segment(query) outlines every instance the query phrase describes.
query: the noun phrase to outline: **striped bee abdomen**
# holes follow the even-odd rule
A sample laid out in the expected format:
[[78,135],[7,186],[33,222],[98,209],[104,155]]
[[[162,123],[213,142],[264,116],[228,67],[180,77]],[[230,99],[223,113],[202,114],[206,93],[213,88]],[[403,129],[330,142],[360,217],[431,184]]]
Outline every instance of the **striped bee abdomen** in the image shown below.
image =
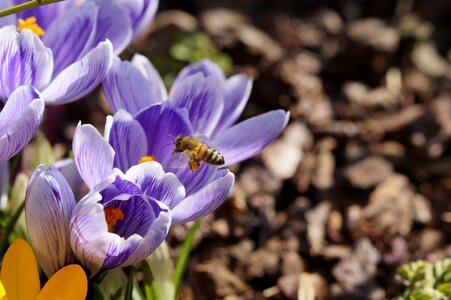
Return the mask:
[[224,159],[222,155],[215,149],[211,147],[204,144],[199,144],[195,152],[200,159],[201,160],[207,163],[214,165],[220,165],[224,164]]

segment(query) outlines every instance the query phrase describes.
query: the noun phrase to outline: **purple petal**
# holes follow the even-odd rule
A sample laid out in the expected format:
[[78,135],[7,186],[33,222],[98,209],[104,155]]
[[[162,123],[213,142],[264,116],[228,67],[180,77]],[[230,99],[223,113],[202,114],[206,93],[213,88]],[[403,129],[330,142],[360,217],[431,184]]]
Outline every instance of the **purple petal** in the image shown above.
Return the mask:
[[[15,14],[11,14],[13,15],[10,15],[0,18],[0,28],[5,26],[12,25],[16,25],[17,21],[17,17]],[[6,9],[11,7],[15,4],[10,0],[3,0],[1,1],[0,2],[0,10]]]
[[217,148],[224,157],[226,166],[235,163],[237,163],[256,155],[277,138],[286,126],[289,118],[289,114],[282,110],[275,110],[264,114],[251,118],[229,128],[220,134],[216,140],[218,145]]
[[130,19],[132,20],[132,24],[134,31],[134,37],[135,37],[142,33],[149,25],[156,13],[158,5],[158,0],[118,0],[118,3],[126,9],[129,13]]
[[215,135],[219,133],[225,129],[233,125],[238,119],[242,113],[245,107],[251,91],[252,87],[252,79],[244,75],[236,75],[229,78],[225,84],[224,93],[224,110],[218,125],[215,130]]
[[114,163],[114,167],[118,168],[124,172],[132,166],[138,164],[141,158],[147,155],[147,148],[146,135],[140,124],[129,114],[123,110],[119,110],[114,116],[109,130],[108,131],[108,136],[104,136],[115,151]]
[[127,47],[131,40],[133,34],[131,26],[131,22],[126,10],[111,0],[94,0],[99,6],[99,10],[97,22],[96,34],[93,45],[95,45],[106,40],[107,39],[111,41],[115,54],[119,54]]
[[139,187],[133,182],[129,179],[118,169],[114,169],[112,175],[111,175],[101,183],[95,186],[94,190],[98,192],[102,195],[102,199],[100,202],[104,205],[113,200],[120,195],[126,194],[131,195],[140,195],[141,191]]
[[136,115],[135,119],[140,123],[146,134],[148,146],[148,154],[155,156],[156,160],[163,165],[169,162],[175,138],[178,134],[187,135],[192,135],[192,129],[186,115],[184,115],[180,112],[176,111],[165,105],[160,105],[158,104],[143,110]]
[[175,88],[169,99],[171,105],[176,108],[183,108],[188,110],[189,119],[194,128],[195,132],[201,133],[207,136],[210,136],[218,123],[223,111],[223,100],[219,82],[212,77],[205,78],[202,74],[198,73],[184,80],[178,85]]
[[76,129],[73,141],[73,152],[76,165],[80,174],[87,186],[91,189],[97,184],[106,178],[112,173],[114,160],[114,150],[108,143],[92,125],[83,125],[79,124]]
[[52,22],[52,26],[49,27],[43,37],[43,41],[47,47],[51,48],[53,52],[55,63],[54,75],[57,75],[70,65],[78,60],[93,48],[95,35],[97,28],[97,21],[99,9],[94,3],[89,2],[84,5],[72,7],[60,15]]
[[184,187],[180,182],[175,174],[171,173],[165,173],[161,165],[156,162],[147,162],[134,166],[127,171],[126,176],[128,178],[137,184],[145,195],[156,199],[164,203],[170,208],[172,208],[185,198],[185,191]]
[[171,212],[168,207],[164,204],[158,201],[152,199],[148,199],[150,204],[156,217],[155,221],[151,225],[146,234],[137,246],[135,250],[132,254],[121,266],[125,266],[133,264],[142,260],[148,257],[165,239],[169,231],[171,223]]
[[12,93],[0,114],[0,161],[7,160],[16,154],[29,142],[36,132],[43,115],[44,107],[44,102],[39,96],[36,90],[30,86],[21,86]]
[[113,54],[112,53],[112,46],[109,40],[101,43],[87,54],[80,60],[74,63],[65,69],[52,81],[48,87],[43,90],[42,94],[47,104],[54,105],[67,103],[77,100],[91,92],[104,78],[111,67]]
[[181,83],[183,81],[189,77],[197,73],[201,73],[205,77],[212,77],[220,84],[222,89],[226,79],[222,71],[218,65],[207,59],[205,59],[195,63],[187,66],[181,70],[174,81],[173,85],[173,89],[176,90]]
[[119,61],[121,60],[115,56],[111,69],[102,84],[106,98],[113,111],[117,112],[120,108],[134,115],[142,109],[163,101],[160,88],[161,79],[157,78],[146,78],[146,74],[144,74],[131,63],[127,61]]
[[137,234],[144,238],[150,225],[156,218],[151,206],[148,201],[147,197],[140,195],[128,195],[125,199],[118,198],[108,202],[106,205],[104,203],[104,208],[119,208],[123,212],[124,216],[123,220],[118,220],[113,228],[113,232],[126,239],[130,237],[134,234]]
[[74,261],[69,239],[69,223],[72,212],[75,205],[75,200],[71,189],[64,177],[56,168],[52,166],[46,171],[44,165],[40,165],[33,174],[27,189],[25,209],[26,222],[29,237],[40,266],[41,266],[48,278],[62,267]]
[[70,222],[70,241],[73,252],[79,261],[84,265],[89,268],[91,272],[91,276],[95,275],[101,268],[106,258],[109,247],[112,241],[121,244],[121,238],[117,235],[108,232],[108,227],[105,219],[105,215],[103,205],[97,202],[101,199],[101,195],[95,192],[91,192],[82,199],[75,207],[72,214]]
[[210,165],[206,163],[201,163],[201,168],[197,171],[193,173],[186,163],[181,166],[176,168],[171,165],[167,169],[167,171],[175,173],[184,186],[186,190],[186,194],[189,195],[197,191],[206,185],[214,180],[219,168],[216,166]]
[[166,88],[161,77],[159,73],[152,64],[148,58],[144,56],[139,54],[135,54],[131,61],[132,65],[142,73],[147,80],[150,86],[152,91],[152,95],[155,99],[154,102],[162,102],[168,98]]
[[32,84],[39,89],[44,88],[50,82],[53,69],[53,60],[51,50],[45,47],[42,42],[32,31],[25,29],[18,33],[13,25],[0,28],[0,99],[5,100],[19,85]]
[[[61,2],[56,3],[52,3],[52,5],[47,5],[34,8],[23,11],[17,14],[17,17],[24,19],[31,17],[35,17],[39,26],[45,31],[49,28],[50,24],[61,14],[66,10],[72,6],[76,5],[78,0],[66,0]],[[17,5],[18,1],[15,1]],[[20,2],[25,2],[24,0]],[[1,2],[5,1],[0,1]]]
[[81,188],[83,183],[83,179],[82,179],[75,163],[74,159],[70,158],[60,160],[54,163],[54,165],[63,175],[69,184],[71,188],[74,193],[75,198],[79,199],[81,195]]
[[172,223],[177,224],[186,223],[202,217],[210,213],[220,206],[226,200],[234,182],[234,174],[225,170],[217,176],[222,176],[201,189],[185,198],[186,199],[172,209]]

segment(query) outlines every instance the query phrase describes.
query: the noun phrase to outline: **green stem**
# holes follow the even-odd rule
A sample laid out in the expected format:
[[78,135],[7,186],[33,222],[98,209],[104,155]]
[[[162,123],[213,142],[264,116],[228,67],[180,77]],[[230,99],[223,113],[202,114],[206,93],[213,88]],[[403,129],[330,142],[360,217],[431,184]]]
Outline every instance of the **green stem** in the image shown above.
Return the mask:
[[175,294],[177,295],[180,287],[191,252],[195,235],[201,224],[201,219],[195,220],[192,226],[189,230],[186,238],[183,244],[182,249],[177,260],[173,276],[173,281],[175,288]]
[[3,238],[0,243],[0,256],[1,258],[6,251],[6,249],[5,248],[8,242],[9,235],[10,235],[14,228],[20,216],[23,211],[25,205],[25,201],[24,201],[11,218],[5,231],[4,234]]
[[129,275],[127,284],[124,297],[125,300],[132,300],[133,288],[134,277],[134,273],[132,268],[129,268]]
[[58,2],[65,1],[63,0],[32,0],[34,1],[30,1],[11,7],[6,9],[0,10],[0,18],[9,15],[17,13],[25,10],[34,8],[36,7]]

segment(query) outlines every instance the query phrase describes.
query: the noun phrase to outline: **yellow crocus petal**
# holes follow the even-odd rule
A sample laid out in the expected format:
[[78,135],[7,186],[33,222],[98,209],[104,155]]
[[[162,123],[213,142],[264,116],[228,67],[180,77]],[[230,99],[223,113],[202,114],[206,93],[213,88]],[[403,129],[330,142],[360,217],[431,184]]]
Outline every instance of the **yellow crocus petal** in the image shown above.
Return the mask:
[[7,300],[6,292],[5,291],[2,283],[1,282],[0,280],[0,300]]
[[81,300],[85,299],[87,292],[87,277],[85,273],[82,268],[78,265],[73,264],[64,267],[54,274],[48,281],[43,288],[41,292],[36,300],[46,300],[50,299],[67,300]]
[[37,264],[32,250],[26,241],[17,238],[8,249],[4,257],[1,269],[0,280],[3,284],[5,290],[9,300],[35,300],[40,290],[40,284]]

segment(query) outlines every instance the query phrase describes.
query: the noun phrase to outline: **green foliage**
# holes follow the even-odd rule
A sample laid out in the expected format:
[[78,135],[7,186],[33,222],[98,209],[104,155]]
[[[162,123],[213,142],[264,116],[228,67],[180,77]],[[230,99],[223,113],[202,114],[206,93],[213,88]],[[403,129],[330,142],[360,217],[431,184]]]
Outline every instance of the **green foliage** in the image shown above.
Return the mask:
[[167,87],[170,87],[179,71],[188,64],[196,62],[203,59],[209,59],[218,64],[227,76],[231,71],[233,63],[230,57],[224,53],[218,52],[208,35],[202,32],[194,31],[196,32],[184,32],[177,34],[170,46],[169,53],[165,54],[154,55],[151,60],[162,76]]
[[397,275],[402,281],[405,287],[405,290],[402,296],[396,298],[394,299],[417,300],[432,300],[451,299],[451,257],[437,262],[433,264],[429,262],[420,260],[400,266],[397,271]]

